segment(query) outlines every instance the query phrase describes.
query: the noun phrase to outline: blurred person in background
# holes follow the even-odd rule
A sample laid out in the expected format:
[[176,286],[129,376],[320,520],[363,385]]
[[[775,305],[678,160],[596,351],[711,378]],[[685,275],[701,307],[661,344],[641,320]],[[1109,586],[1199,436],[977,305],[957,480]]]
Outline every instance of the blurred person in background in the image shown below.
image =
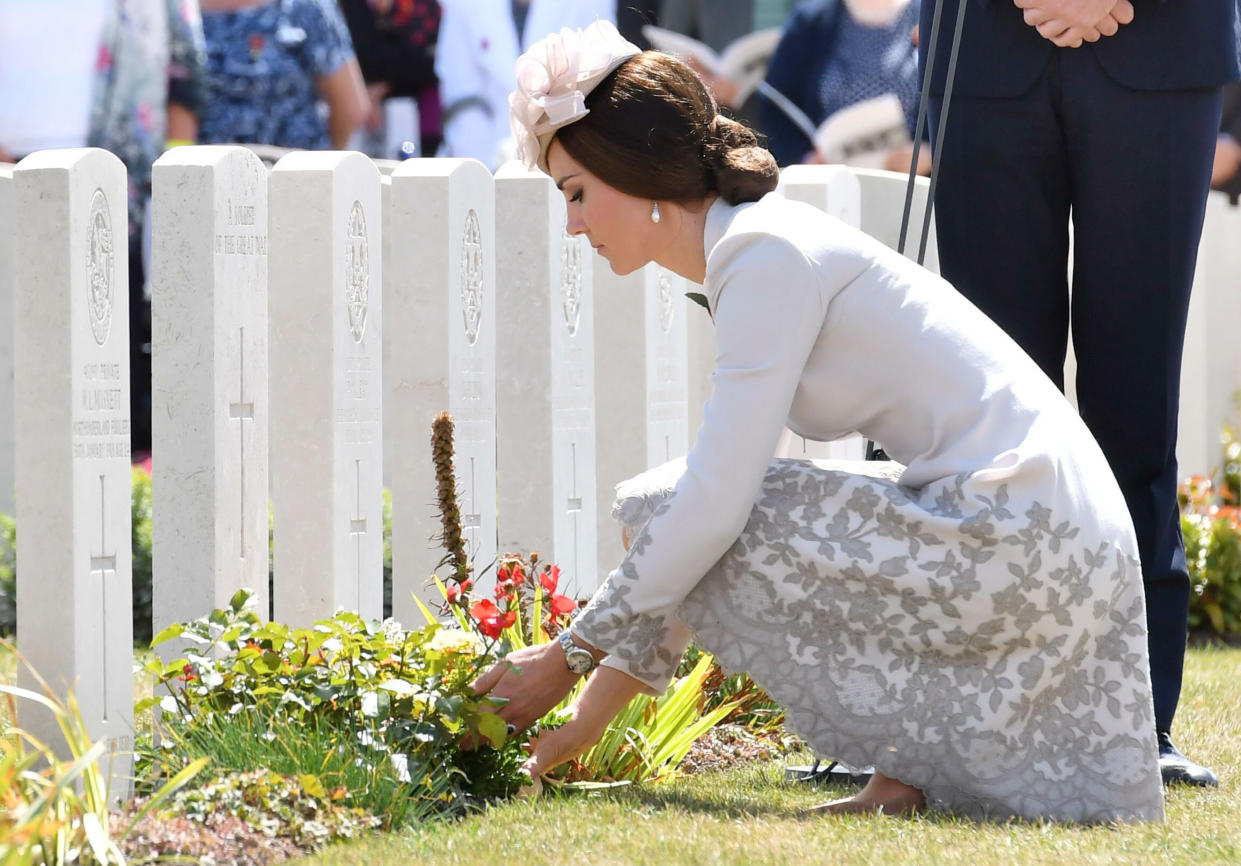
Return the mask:
[[[736,40],[751,33],[773,27],[784,27],[794,0],[661,0],[658,25],[694,38],[721,54]],[[751,94],[739,103],[735,83],[713,75],[699,64],[686,59],[702,78],[718,101],[728,108],[731,115],[757,131],[763,132],[757,94]]]
[[616,21],[616,0],[441,0],[442,18],[435,65],[444,109],[444,139],[440,156],[475,158],[492,170],[515,154],[509,118],[508,95],[516,86],[514,67],[519,55],[530,45],[562,27],[583,28],[598,20]]
[[617,28],[624,37],[645,50],[651,47],[641,32],[642,25],[659,23],[660,0],[618,0],[616,14]]
[[131,450],[137,462],[150,452],[151,367],[150,362],[150,302],[145,287],[144,238],[147,232],[152,164],[167,146],[194,143],[204,96],[203,38],[197,0],[6,0],[0,4],[0,161],[14,161],[36,150],[89,146],[104,148],[116,154],[126,166],[128,181],[128,219],[131,398]]
[[[441,104],[434,64],[440,17],[439,3],[434,0],[340,0],[367,89],[370,102],[366,125],[367,131],[376,135],[384,126],[384,104],[388,99],[411,98],[416,102],[418,126],[417,156],[434,156],[442,138]],[[387,158],[394,154],[382,153]]]
[[[791,101],[816,127],[841,109],[887,94],[896,94],[912,138],[920,93],[915,29],[920,9],[919,0],[804,0],[796,6],[768,70],[767,84]],[[824,162],[810,137],[773,100],[761,99],[760,121],[769,138],[768,147],[780,165]],[[911,154],[909,145],[899,145],[887,150],[880,161],[884,169],[908,172]],[[919,172],[929,174],[930,158],[925,147],[920,157]]]
[[200,131],[201,142],[261,144],[304,149],[345,149],[353,132],[365,121],[370,102],[343,15],[335,0],[201,0],[207,55],[207,95]]

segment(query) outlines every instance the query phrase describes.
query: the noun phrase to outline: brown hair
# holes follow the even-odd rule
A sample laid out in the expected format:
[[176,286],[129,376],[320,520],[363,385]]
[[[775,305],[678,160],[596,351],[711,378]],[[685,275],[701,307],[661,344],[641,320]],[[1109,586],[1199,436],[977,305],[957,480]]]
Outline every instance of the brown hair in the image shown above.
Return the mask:
[[779,173],[774,157],[759,145],[756,133],[740,123],[719,114],[716,102],[696,73],[681,60],[663,53],[647,51],[628,60],[596,86],[584,101],[590,113],[559,130],[555,138],[576,161],[609,185],[631,196],[685,203],[717,192],[731,204],[755,201],[775,188]]

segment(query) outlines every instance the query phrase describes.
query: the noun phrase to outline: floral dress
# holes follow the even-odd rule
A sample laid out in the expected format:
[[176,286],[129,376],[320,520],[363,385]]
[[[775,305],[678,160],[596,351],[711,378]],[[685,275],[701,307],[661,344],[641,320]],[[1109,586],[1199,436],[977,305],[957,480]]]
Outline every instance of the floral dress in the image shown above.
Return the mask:
[[306,149],[327,149],[331,145],[325,116],[319,104],[318,80],[332,74],[355,55],[344,19],[334,0],[275,0],[269,3],[235,10],[203,13],[203,27],[207,48],[208,92],[199,135],[201,143],[254,143]]
[[110,10],[96,63],[89,145],[111,150],[126,164],[128,182],[130,234],[135,237],[140,231],[150,188],[153,163],[165,149],[168,104],[178,104],[196,116],[202,111],[204,83],[204,47],[197,0],[117,0]]
[[[1004,333],[944,281],[841,222],[773,194],[749,206],[714,202],[707,215],[705,290],[716,327],[717,363],[703,424],[688,458],[619,485],[616,513],[635,541],[571,629],[611,655],[604,663],[623,669],[656,691],[665,685],[691,635],[730,669],[747,671],[786,708],[791,725],[821,754],[878,771],[922,789],[930,806],[977,817],[1022,817],[1084,822],[1162,819],[1163,809],[1150,688],[1143,591],[1134,534],[1123,497],[1097,444],[1058,390]],[[895,474],[772,457],[783,425],[814,439],[831,439],[855,430],[879,442],[900,464]]]

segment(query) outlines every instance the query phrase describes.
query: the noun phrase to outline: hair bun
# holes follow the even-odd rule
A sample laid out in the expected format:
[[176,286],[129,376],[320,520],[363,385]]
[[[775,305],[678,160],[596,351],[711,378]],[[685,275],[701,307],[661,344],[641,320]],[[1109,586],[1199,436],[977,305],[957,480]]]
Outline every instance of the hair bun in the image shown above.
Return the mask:
[[716,189],[729,204],[738,204],[755,201],[776,188],[779,175],[777,163],[771,153],[759,145],[757,137],[753,131],[739,122],[717,114],[712,123],[709,137],[704,148],[704,159],[714,175]]

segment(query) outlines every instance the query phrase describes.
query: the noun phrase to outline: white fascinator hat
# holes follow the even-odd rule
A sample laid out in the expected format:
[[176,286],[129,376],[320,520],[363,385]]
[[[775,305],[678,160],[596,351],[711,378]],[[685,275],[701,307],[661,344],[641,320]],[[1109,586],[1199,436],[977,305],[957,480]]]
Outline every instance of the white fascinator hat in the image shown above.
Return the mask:
[[548,172],[547,151],[556,130],[589,114],[584,99],[604,78],[628,59],[641,53],[641,49],[623,37],[612,23],[600,20],[581,30],[562,29],[533,44],[518,60],[515,67],[517,88],[509,97],[511,127],[519,156],[526,166]]

